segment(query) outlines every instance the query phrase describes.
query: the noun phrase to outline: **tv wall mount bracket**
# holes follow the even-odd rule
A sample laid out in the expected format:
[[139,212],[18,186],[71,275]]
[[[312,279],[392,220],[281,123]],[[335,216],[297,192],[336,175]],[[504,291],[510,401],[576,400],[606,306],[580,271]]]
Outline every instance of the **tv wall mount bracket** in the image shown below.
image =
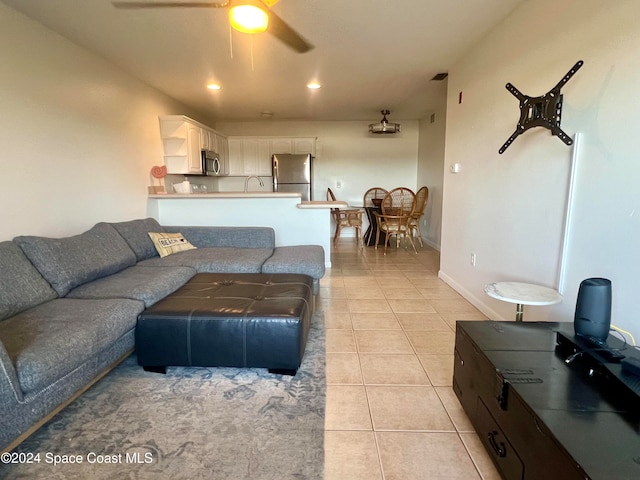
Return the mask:
[[514,86],[510,83],[506,83],[506,89],[511,93],[519,100],[520,118],[514,132],[498,151],[501,155],[514,141],[518,136],[527,130],[534,127],[544,127],[550,130],[552,134],[558,137],[567,145],[573,145],[573,140],[560,128],[563,97],[560,90],[582,66],[584,62],[580,59],[565,75],[550,91],[543,95],[538,97],[531,97],[523,94]]

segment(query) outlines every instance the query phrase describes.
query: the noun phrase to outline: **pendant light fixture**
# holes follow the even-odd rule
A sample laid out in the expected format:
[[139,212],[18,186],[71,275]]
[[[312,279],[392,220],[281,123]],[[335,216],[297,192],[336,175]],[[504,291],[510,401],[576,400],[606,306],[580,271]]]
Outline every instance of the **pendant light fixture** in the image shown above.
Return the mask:
[[400,132],[400,124],[396,123],[392,123],[388,122],[386,116],[390,114],[390,110],[381,110],[383,117],[380,123],[374,123],[369,125],[369,133],[378,134],[392,134]]
[[266,32],[269,22],[269,16],[263,4],[260,0],[231,0],[229,7],[229,17],[231,26],[238,31],[251,34]]

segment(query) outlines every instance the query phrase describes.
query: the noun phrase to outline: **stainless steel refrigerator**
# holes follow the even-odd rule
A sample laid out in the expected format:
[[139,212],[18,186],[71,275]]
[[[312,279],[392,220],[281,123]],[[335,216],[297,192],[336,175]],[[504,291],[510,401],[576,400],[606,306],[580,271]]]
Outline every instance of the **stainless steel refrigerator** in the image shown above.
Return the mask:
[[312,163],[313,157],[309,154],[275,154],[272,156],[273,192],[287,192],[300,193],[302,196],[302,201],[308,201],[312,199]]

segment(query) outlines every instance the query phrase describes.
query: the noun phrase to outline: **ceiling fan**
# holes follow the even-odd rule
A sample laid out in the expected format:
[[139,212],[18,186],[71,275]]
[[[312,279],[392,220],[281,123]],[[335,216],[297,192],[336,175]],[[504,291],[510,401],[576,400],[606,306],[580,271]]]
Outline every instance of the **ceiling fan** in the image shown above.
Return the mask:
[[[304,53],[315,48],[269,8],[280,0],[228,0],[221,3],[209,2],[188,2],[150,1],[146,2],[140,1],[113,1],[112,5],[116,8],[123,9],[146,9],[169,8],[228,8],[231,26],[236,30],[246,33],[259,33],[267,31],[298,53]],[[247,15],[247,17],[240,17],[240,15]],[[249,18],[245,22],[244,18]]]

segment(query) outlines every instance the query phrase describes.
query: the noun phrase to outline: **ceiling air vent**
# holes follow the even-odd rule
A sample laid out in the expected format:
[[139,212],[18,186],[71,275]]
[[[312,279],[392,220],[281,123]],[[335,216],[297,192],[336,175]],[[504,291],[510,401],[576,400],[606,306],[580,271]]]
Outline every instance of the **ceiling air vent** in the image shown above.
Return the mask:
[[448,77],[448,73],[438,73],[430,80],[435,81],[441,81],[447,78]]

